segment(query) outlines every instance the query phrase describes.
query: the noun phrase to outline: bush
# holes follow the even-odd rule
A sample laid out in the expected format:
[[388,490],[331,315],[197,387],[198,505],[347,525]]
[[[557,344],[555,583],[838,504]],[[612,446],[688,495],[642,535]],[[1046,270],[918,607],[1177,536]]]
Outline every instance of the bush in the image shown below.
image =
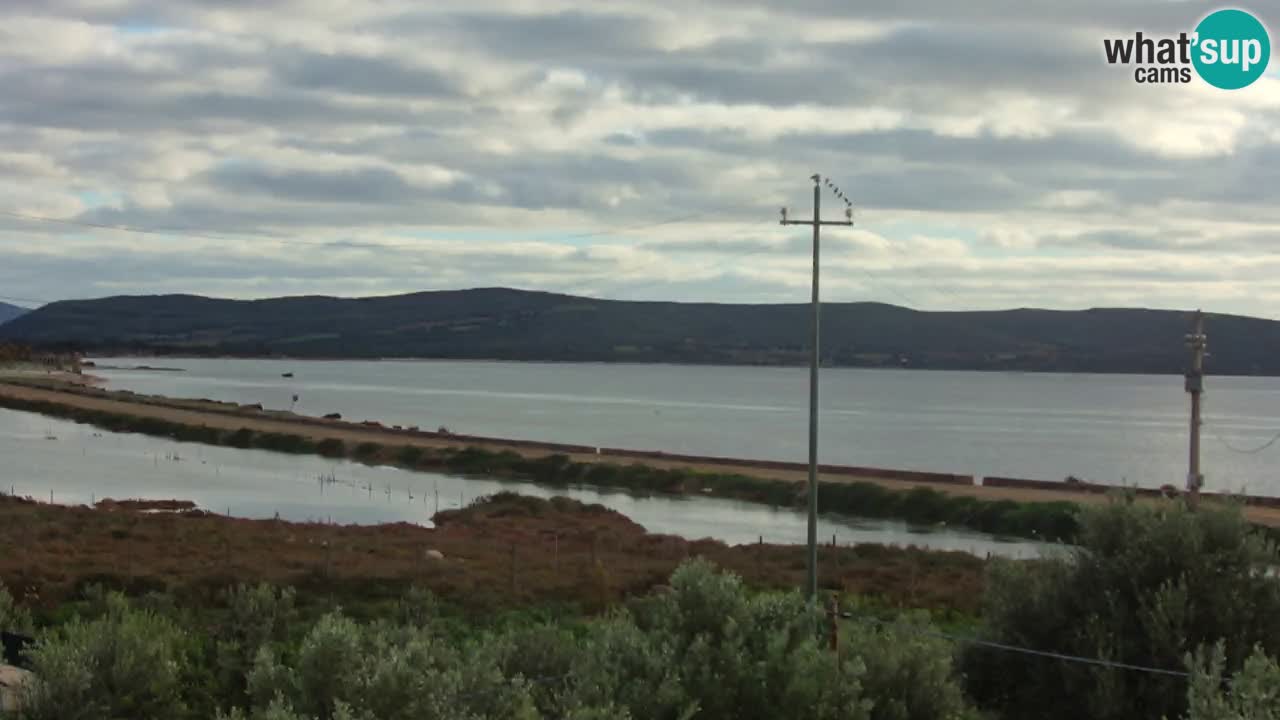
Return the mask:
[[322,618],[293,650],[268,643],[259,648],[249,679],[250,711],[233,711],[232,718],[360,718],[364,720],[423,718],[704,718],[711,720],[799,717],[864,720],[958,720],[969,713],[952,673],[948,646],[893,629],[869,629],[848,636],[842,657],[825,648],[820,615],[796,593],[751,595],[736,576],[720,573],[703,561],[688,561],[672,575],[670,594],[636,601],[603,619],[582,624],[525,626],[453,642],[433,631],[434,601],[409,602],[427,609],[428,618],[411,608],[412,622],[360,624],[336,612]]
[[1225,677],[1225,651],[1220,642],[1210,650],[1198,652],[1188,663],[1192,674],[1188,695],[1188,707],[1187,720],[1273,720],[1280,717],[1280,668],[1275,659],[1268,657],[1258,648],[1246,659],[1242,668],[1233,678]]
[[224,444],[241,449],[247,449],[252,446],[254,437],[254,431],[248,428],[240,428],[227,436],[224,441]]
[[363,442],[357,445],[353,453],[355,457],[362,459],[370,459],[379,453],[384,448],[380,443],[372,442]]
[[424,451],[421,447],[413,446],[403,446],[398,452],[396,457],[397,461],[400,465],[412,468],[417,466],[423,457]]
[[277,433],[263,433],[256,438],[254,443],[256,447],[285,453],[300,454],[315,452],[316,445],[306,438],[297,434]]
[[24,608],[17,606],[16,602],[3,583],[0,583],[0,630],[23,634],[31,633],[34,629],[34,624],[30,612]]
[[424,629],[376,624],[363,626],[337,613],[324,616],[303,640],[294,658],[286,658],[265,649],[260,651],[248,682],[259,711],[290,712],[323,720],[344,717],[380,719],[469,717],[536,718],[526,684],[518,678],[503,678],[496,655],[483,645],[456,650]]
[[265,583],[254,586],[240,585],[227,591],[225,597],[227,608],[225,619],[216,636],[215,655],[216,671],[223,698],[231,704],[243,704],[247,699],[246,677],[252,667],[258,653],[265,648],[269,650],[286,639],[287,630],[296,619],[295,593],[292,588],[278,589]]
[[334,458],[345,456],[345,448],[342,440],[335,438],[327,438],[317,443],[317,452],[322,456]]
[[[1280,565],[1277,549],[1244,521],[1238,508],[1206,506],[1193,513],[1175,500],[1155,505],[1116,502],[1084,513],[1079,547],[1035,563],[995,562],[988,578],[984,615],[987,635],[993,640],[1036,649],[1165,669],[1180,669],[1187,654],[1206,644],[1223,643],[1224,667],[1229,674],[1239,670],[1257,643],[1271,656],[1280,651],[1280,585],[1258,569]],[[1177,717],[1187,706],[1181,678],[1128,670],[1103,668],[975,648],[966,654],[965,664],[972,693],[982,704],[1003,710],[1008,717],[1127,719]]]
[[177,425],[174,430],[172,437],[178,441],[200,443],[215,445],[219,444],[221,433],[217,429],[202,425],[197,426],[193,425]]
[[864,694],[874,701],[870,714],[871,720],[955,720],[973,716],[973,710],[967,704],[955,674],[952,649],[948,642],[929,636],[933,629],[924,615],[905,617],[895,623],[881,626],[863,623],[853,624],[847,640],[843,644],[844,652],[854,654],[865,668],[861,681]]
[[95,720],[102,718],[167,719],[182,716],[180,631],[171,622],[146,611],[134,610],[120,594],[109,594],[105,616],[89,622],[75,620],[41,639],[30,653],[35,677],[26,699],[25,717],[29,720]]

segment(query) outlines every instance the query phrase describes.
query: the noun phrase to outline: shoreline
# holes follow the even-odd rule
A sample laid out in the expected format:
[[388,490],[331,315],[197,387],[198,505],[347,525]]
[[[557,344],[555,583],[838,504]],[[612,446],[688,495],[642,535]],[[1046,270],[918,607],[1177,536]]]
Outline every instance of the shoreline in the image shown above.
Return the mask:
[[[432,448],[476,447],[497,452],[509,451],[534,460],[548,453],[561,453],[579,462],[641,461],[655,468],[730,471],[751,477],[807,481],[807,465],[799,462],[756,460],[601,447],[542,441],[499,438],[399,428],[372,421],[331,420],[280,410],[262,410],[233,403],[198,399],[181,399],[102,389],[96,382],[77,382],[68,387],[58,387],[58,379],[50,379],[50,384],[0,377],[0,398],[54,402],[84,409],[110,411],[229,430],[244,428],[266,432],[292,431],[355,442],[383,442],[393,439],[402,444]],[[875,483],[898,491],[927,487],[953,494],[1019,501],[1038,500],[1082,500],[1087,496],[1066,486],[1045,488],[972,484],[973,476],[824,464],[818,466],[825,482],[847,479]]]
[[[807,370],[806,364],[774,363],[732,363],[664,361],[523,359],[501,358],[414,356],[361,357],[321,356],[243,355],[221,354],[199,355],[171,354],[85,353],[85,358],[92,360],[99,358],[120,359],[221,360],[268,361],[305,363],[312,362],[448,363],[526,364],[537,365],[582,365],[696,368],[738,368],[792,370]],[[823,364],[822,370],[846,370],[940,372],[1013,375],[1091,375],[1145,377],[1182,377],[1181,373],[1139,372],[1128,370],[1105,371],[995,368],[955,368],[906,366]],[[1279,373],[1274,375],[1258,374],[1214,374],[1220,378],[1280,378]]]
[[[156,427],[139,431],[216,444],[321,454],[335,453],[364,463],[377,456],[410,469],[444,470],[461,474],[520,473],[563,483],[557,473],[566,466],[574,466],[586,484],[653,491],[672,486],[677,494],[700,492],[776,505],[791,504],[805,492],[806,464],[695,456],[471,436],[389,427],[369,420],[361,423],[319,418],[207,400],[184,400],[101,389],[88,383],[68,385],[49,378],[0,378],[0,406],[77,418],[77,414],[127,417]],[[1029,506],[1077,505],[1107,502],[1113,487],[989,477],[979,486],[971,476],[824,465],[820,501],[834,501],[833,494],[856,509],[872,490],[889,504],[920,492],[969,509],[956,515],[974,520],[972,504],[991,506],[1023,504]],[[1243,508],[1250,522],[1280,527],[1280,498],[1261,498]],[[1142,500],[1154,499],[1160,491],[1135,491]],[[643,469],[642,477],[618,477],[635,468]],[[254,433],[272,444],[251,445]],[[1027,527],[1021,537],[1045,537]],[[905,516],[879,515],[885,518],[912,519]],[[994,532],[971,524],[973,530]],[[413,461],[405,462],[406,453],[412,453]],[[954,519],[944,514],[937,522]]]

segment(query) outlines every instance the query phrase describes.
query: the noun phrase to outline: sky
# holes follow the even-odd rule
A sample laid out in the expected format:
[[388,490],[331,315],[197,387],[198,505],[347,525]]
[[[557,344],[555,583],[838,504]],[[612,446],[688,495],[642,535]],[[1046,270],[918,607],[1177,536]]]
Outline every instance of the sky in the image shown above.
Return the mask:
[[[812,215],[812,174],[831,179],[853,203],[855,227],[823,229],[821,290],[826,301],[884,301],[925,310],[1141,306],[1280,316],[1280,62],[1249,88],[1227,92],[1204,84],[1138,85],[1131,70],[1105,63],[1103,39],[1188,31],[1217,4],[1160,0],[898,0],[797,0],[585,3],[554,0],[377,0],[5,0],[0,17],[0,299],[27,305],[64,298],[180,292],[239,298],[305,294],[360,296],[484,286],[508,286],[624,299],[799,303],[809,299],[810,230],[778,224],[781,206],[800,218]],[[1280,11],[1274,0],[1253,0],[1252,11],[1277,34]],[[823,217],[843,219],[843,203],[823,190]]]

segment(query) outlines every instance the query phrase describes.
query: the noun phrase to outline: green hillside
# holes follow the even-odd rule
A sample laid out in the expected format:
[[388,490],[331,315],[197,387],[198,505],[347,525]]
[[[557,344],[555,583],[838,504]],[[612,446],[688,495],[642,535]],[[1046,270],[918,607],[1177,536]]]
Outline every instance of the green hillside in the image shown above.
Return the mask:
[[26,308],[0,302],[0,325],[8,322],[28,312]]
[[[294,297],[248,301],[221,300],[189,295],[130,296],[52,303],[0,327],[0,338],[101,353],[280,355],[303,357],[409,357],[703,363],[800,364],[806,361],[808,306],[614,301],[508,289],[492,288],[368,298]],[[1081,311],[1013,310],[993,312],[924,312],[878,303],[833,303],[823,306],[824,362],[831,365],[1000,370],[1178,373],[1185,368],[1183,340],[1189,321],[1187,313],[1144,309],[1097,309]],[[1208,319],[1212,372],[1227,374],[1280,374],[1280,321],[1212,314]]]

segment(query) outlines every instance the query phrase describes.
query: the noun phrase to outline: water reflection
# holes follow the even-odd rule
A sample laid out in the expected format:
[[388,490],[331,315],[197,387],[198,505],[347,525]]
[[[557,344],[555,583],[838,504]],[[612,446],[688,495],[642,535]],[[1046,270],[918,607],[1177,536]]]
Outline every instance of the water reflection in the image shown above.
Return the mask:
[[[0,409],[0,456],[5,458],[2,477],[4,490],[65,504],[87,504],[103,498],[188,499],[209,510],[241,517],[365,524],[403,521],[428,525],[435,511],[460,507],[477,497],[508,489],[539,497],[565,495],[589,503],[599,503],[626,515],[652,532],[720,540],[732,544],[757,542],[804,543],[806,518],[799,512],[716,498],[645,497],[587,488],[545,488],[526,483],[413,472],[322,458],[191,444],[139,435],[119,434],[27,413]],[[943,530],[921,533],[901,523],[823,517],[818,537],[843,544],[872,542],[1024,557],[1037,555],[1043,546],[1028,542],[1002,542],[983,534]]]

